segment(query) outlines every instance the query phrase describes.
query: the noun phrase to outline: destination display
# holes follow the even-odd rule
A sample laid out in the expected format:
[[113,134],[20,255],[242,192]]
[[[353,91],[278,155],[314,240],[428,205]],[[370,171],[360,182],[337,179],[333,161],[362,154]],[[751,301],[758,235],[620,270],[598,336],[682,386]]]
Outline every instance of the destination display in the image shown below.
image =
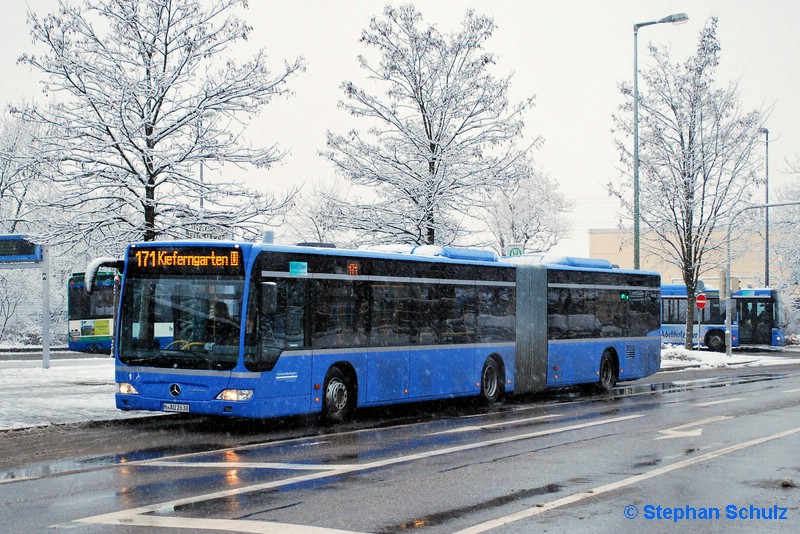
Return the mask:
[[168,246],[156,247],[137,247],[133,246],[129,248],[128,265],[129,272],[166,274],[171,273],[230,275],[243,275],[243,260],[241,250],[237,247],[172,247]]
[[21,235],[0,235],[0,262],[42,262],[42,253],[41,246],[37,245]]

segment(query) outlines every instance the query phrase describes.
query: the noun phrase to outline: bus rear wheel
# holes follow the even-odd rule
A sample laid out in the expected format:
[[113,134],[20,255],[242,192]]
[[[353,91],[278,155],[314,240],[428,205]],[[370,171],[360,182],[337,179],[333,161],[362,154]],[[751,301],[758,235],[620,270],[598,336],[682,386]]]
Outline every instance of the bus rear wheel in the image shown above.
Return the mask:
[[503,379],[500,366],[495,358],[490,357],[485,361],[481,375],[480,396],[481,401],[487,404],[493,404],[499,399],[502,393],[502,387]]
[[323,411],[322,410],[323,420],[327,423],[338,423],[346,421],[351,417],[354,410],[355,401],[354,390],[349,378],[339,369],[335,367],[329,370],[326,376],[324,384]]
[[614,357],[612,355],[609,351],[605,351],[601,359],[599,370],[599,380],[597,384],[597,389],[602,393],[608,393],[612,391],[616,384],[617,378],[617,369]]

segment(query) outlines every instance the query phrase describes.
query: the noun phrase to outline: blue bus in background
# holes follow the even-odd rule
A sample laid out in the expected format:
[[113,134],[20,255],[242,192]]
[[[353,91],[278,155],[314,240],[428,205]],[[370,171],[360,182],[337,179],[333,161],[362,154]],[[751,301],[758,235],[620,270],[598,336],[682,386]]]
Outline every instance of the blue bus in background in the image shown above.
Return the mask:
[[212,241],[132,243],[116,264],[123,272],[115,351],[118,408],[261,418],[317,413],[332,423],[350,418],[356,408],[472,395],[492,404],[505,394],[538,392],[550,388],[590,383],[607,392],[620,380],[638,379],[660,370],[660,277],[657,273],[617,269],[604,260],[528,256],[501,259],[488,250],[427,246],[365,250]]
[[[780,300],[777,290],[766,288],[746,288],[733,292],[733,315],[731,323],[731,347],[748,346],[782,346],[785,341]],[[701,291],[706,297],[707,303],[702,311],[695,309],[695,329],[693,333],[694,343],[708,348],[715,351],[725,351],[725,301],[720,299],[719,290],[701,285]],[[662,305],[662,339],[665,344],[676,344],[683,345],[685,341],[687,304],[685,285],[679,284],[662,285],[661,291]],[[697,320],[700,315],[700,324],[698,333]]]
[[119,285],[116,272],[102,271],[97,273],[94,282],[94,290],[90,295],[85,288],[84,273],[74,273],[69,277],[67,288],[68,344],[69,350],[74,351],[110,354],[114,329],[115,295]]

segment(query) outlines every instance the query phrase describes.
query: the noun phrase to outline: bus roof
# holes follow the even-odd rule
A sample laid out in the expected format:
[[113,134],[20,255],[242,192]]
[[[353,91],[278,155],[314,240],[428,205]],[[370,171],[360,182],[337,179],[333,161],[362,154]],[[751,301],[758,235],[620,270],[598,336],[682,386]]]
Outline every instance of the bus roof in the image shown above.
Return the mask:
[[337,256],[345,255],[356,257],[395,259],[401,258],[419,261],[450,262],[509,267],[514,268],[519,265],[541,264],[553,268],[573,270],[608,271],[652,274],[659,275],[655,272],[621,269],[605,259],[586,258],[543,254],[532,254],[515,257],[500,257],[492,250],[469,247],[456,247],[429,245],[411,245],[403,244],[370,246],[356,249],[336,248],[329,245],[312,243],[299,245],[290,245],[260,242],[255,243],[217,240],[175,240],[132,243],[129,247],[217,246],[228,247],[239,247],[244,250],[252,248],[257,251],[269,251]]
[[776,290],[769,288],[747,288],[739,290],[733,293],[733,297],[736,298],[761,297],[766,298],[772,297],[776,292]]

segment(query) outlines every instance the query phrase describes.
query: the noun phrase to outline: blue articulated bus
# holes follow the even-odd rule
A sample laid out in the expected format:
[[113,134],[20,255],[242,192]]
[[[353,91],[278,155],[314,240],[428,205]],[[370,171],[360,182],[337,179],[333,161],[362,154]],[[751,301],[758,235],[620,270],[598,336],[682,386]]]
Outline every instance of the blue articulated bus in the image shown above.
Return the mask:
[[[748,346],[782,346],[785,342],[784,330],[781,319],[782,314],[779,296],[776,290],[768,288],[747,288],[733,292],[733,315],[731,323],[731,347]],[[706,304],[702,310],[695,309],[695,326],[693,332],[694,344],[712,350],[725,352],[725,301],[721,300],[719,290],[703,285],[700,292],[706,296]],[[687,306],[686,287],[682,284],[668,284],[661,287],[662,309],[662,341],[667,344],[685,344]]]
[[536,392],[552,388],[591,383],[610,391],[618,380],[630,380],[653,374],[660,368],[660,278],[657,273],[621,270],[602,260],[530,257],[503,259],[486,250],[426,246],[385,251],[225,242],[151,242],[130,245],[118,265],[124,270],[115,351],[118,408],[262,418],[317,413],[333,423],[351,417],[356,408],[446,398],[476,396],[491,404],[504,394]]

